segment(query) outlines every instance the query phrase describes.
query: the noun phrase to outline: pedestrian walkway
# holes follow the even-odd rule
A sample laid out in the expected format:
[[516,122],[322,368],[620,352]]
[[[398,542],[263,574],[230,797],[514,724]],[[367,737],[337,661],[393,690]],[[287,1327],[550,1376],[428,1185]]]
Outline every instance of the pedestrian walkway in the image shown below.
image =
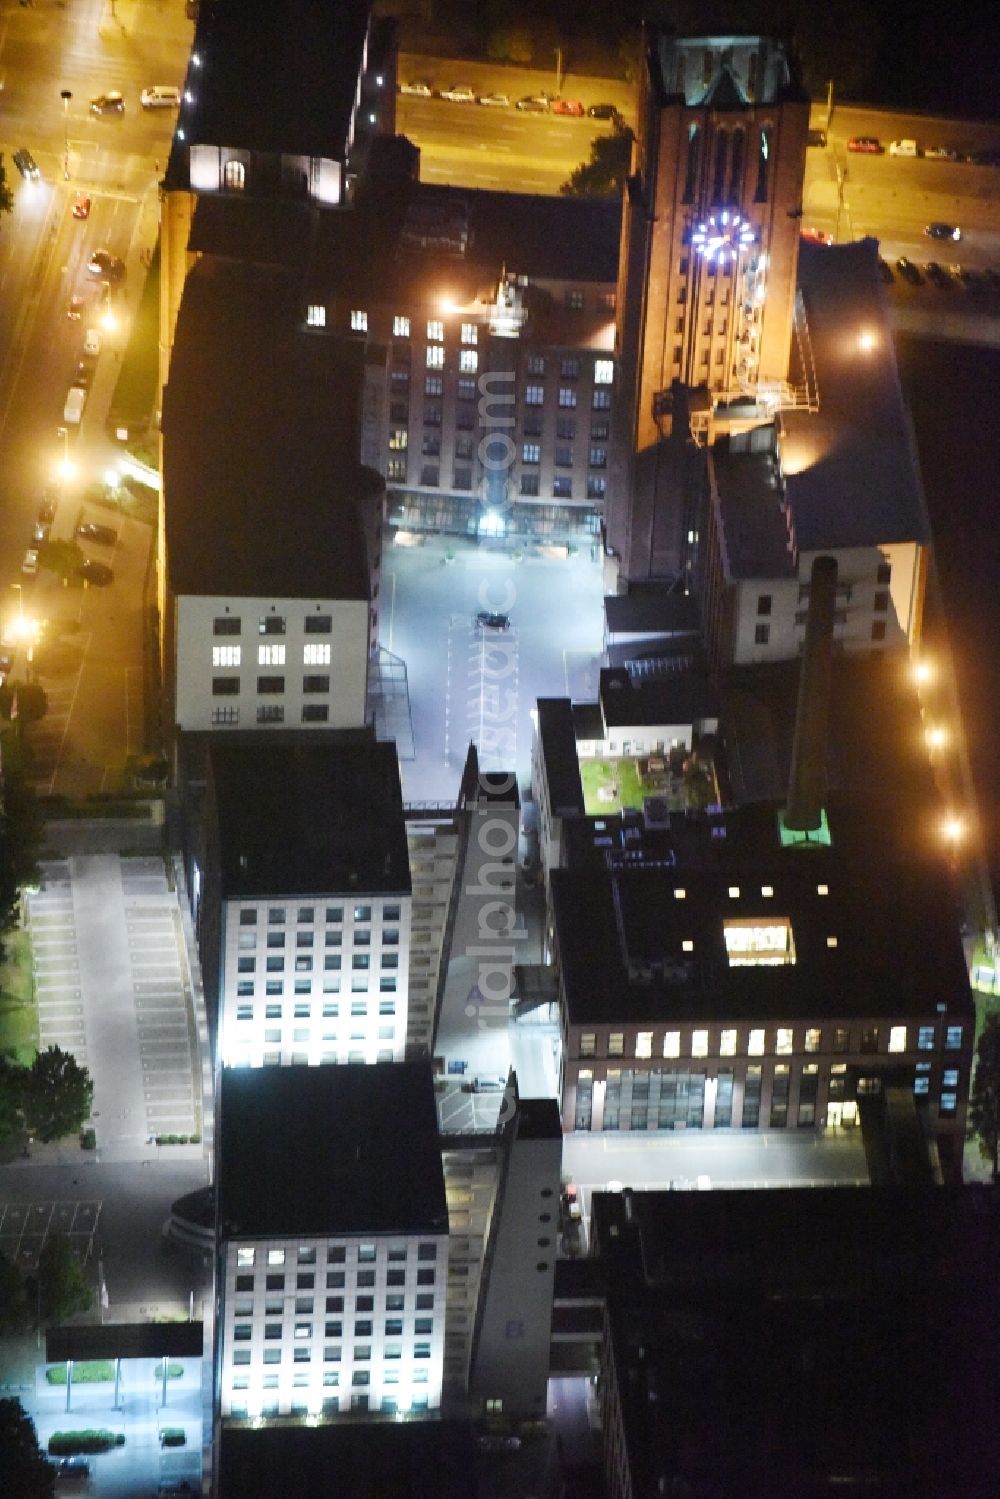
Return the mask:
[[40,890],[27,898],[42,1046],[56,1044],[72,1052],[89,1070],[94,1081],[93,1117],[98,1149],[105,1158],[133,1159],[149,1155],[155,1136],[201,1134],[201,1066],[191,1004],[178,905],[161,858],[104,855],[52,860],[42,865]]

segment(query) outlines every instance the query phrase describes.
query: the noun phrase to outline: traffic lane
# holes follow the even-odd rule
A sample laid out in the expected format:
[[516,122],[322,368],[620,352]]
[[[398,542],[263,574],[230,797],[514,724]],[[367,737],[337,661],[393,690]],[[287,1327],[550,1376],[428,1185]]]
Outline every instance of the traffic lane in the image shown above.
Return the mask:
[[824,125],[826,111],[823,104],[813,105],[810,122],[817,128],[826,129],[829,142],[845,142],[852,136],[876,136],[885,147],[894,139],[916,139],[921,148],[929,146],[949,146],[963,152],[1000,148],[1000,131],[994,123],[952,119],[942,116],[921,115],[909,112],[875,108],[866,105],[840,104],[835,101],[833,120],[828,127]]
[[421,107],[407,113],[406,123],[398,126],[421,150],[421,179],[472,187],[555,194],[577,166],[589,160],[592,140],[610,131],[607,122],[443,104],[439,101],[406,101]]
[[[557,89],[555,69],[534,69],[489,62],[449,59],[402,52],[398,57],[397,76],[401,84],[416,79],[425,79],[435,89],[449,88],[454,84],[467,84],[479,95],[497,92],[506,93],[514,103],[519,98],[542,92],[557,93],[567,99],[578,99],[587,107],[596,103],[612,103],[631,123],[635,109],[635,87],[622,80],[563,73]],[[401,100],[413,97],[400,95]]]

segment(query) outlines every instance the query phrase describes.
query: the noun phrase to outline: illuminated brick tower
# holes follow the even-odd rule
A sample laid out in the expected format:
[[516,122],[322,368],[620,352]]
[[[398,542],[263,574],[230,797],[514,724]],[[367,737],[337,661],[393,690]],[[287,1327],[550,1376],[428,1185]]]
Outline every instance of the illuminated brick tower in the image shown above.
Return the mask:
[[676,39],[650,30],[640,79],[633,170],[626,190],[619,267],[617,344],[621,397],[616,404],[615,458],[607,517],[612,586],[624,592],[629,582],[676,577],[685,568],[699,464],[690,433],[704,430],[713,411],[718,424],[730,402],[770,398],[787,379],[796,281],[801,196],[809,107],[781,43],[759,35]]

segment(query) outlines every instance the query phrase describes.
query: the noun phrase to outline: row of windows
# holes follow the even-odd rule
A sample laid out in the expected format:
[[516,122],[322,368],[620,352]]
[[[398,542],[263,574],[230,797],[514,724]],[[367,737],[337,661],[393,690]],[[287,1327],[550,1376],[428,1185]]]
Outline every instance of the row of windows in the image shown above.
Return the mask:
[[[293,1261],[299,1265],[334,1264],[374,1264],[378,1258],[378,1245],[373,1241],[361,1241],[345,1245],[329,1244],[324,1249],[315,1245],[300,1245],[294,1253],[281,1246],[258,1250],[257,1246],[238,1246],[236,1256],[237,1268],[244,1269],[265,1265],[271,1269]],[[401,1263],[412,1257],[412,1244],[402,1243],[387,1246],[385,1257],[387,1263]],[[438,1244],[432,1240],[418,1242],[416,1257],[418,1261],[437,1261]]]
[[[235,727],[240,725],[240,709],[235,706],[220,706],[212,708],[211,721],[212,725]],[[327,704],[313,704],[305,704],[301,710],[301,723],[327,723],[329,719],[329,708]],[[285,713],[284,706],[259,706],[256,711],[256,724],[280,724],[285,722]]]
[[[298,1316],[289,1320],[266,1321],[256,1324],[252,1321],[235,1321],[234,1336],[237,1341],[250,1341],[255,1333],[263,1330],[265,1341],[279,1341],[290,1335],[294,1340],[313,1339],[314,1331],[319,1334],[321,1326]],[[353,1334],[349,1331],[347,1335],[356,1338],[369,1338],[376,1335],[374,1321],[370,1316],[353,1320]],[[344,1336],[345,1321],[338,1319],[324,1321],[321,1334],[327,1338],[339,1338]],[[389,1318],[382,1324],[383,1336],[402,1336],[404,1329],[403,1318]],[[418,1335],[432,1334],[434,1329],[433,1317],[415,1317],[412,1331]],[[372,1302],[375,1298],[358,1298]],[[361,1356],[355,1347],[355,1358]],[[309,1302],[313,1298],[301,1298]],[[277,1305],[282,1308],[280,1300]]]
[[[742,1045],[746,1055],[759,1056],[767,1054],[788,1055],[799,1049],[811,1054],[829,1050],[835,1053],[878,1053],[884,1036],[889,1053],[904,1053],[913,1045],[919,1050],[934,1050],[938,1029],[933,1025],[913,1027],[896,1025],[888,1027],[864,1027],[853,1033],[846,1027],[834,1027],[825,1031],[819,1027],[808,1027],[801,1035],[801,1047],[796,1046],[796,1033],[793,1027],[778,1027],[771,1031],[764,1027],[751,1027],[743,1033]],[[707,1028],[694,1030],[684,1037],[684,1055],[700,1058],[711,1055],[735,1056],[740,1042],[740,1028],[722,1028],[716,1035]],[[601,1041],[607,1048],[598,1053],[598,1033],[582,1030],[579,1039],[579,1057],[625,1056],[625,1033],[612,1031]],[[682,1033],[678,1030],[666,1030],[654,1054],[670,1059],[682,1056]],[[654,1053],[654,1030],[636,1032],[632,1056],[651,1059]],[[944,1045],[946,1050],[962,1049],[963,1026],[945,1026]]]
[[[324,1018],[337,1018],[339,1002],[327,997],[341,994],[341,973],[324,971],[313,976],[297,977],[294,982],[295,996],[313,996],[320,984],[324,998]],[[375,991],[374,983],[367,970],[352,974],[350,989],[354,995],[366,995]],[[268,975],[264,985],[264,995],[269,998],[281,998],[284,993],[284,979]],[[251,999],[257,997],[259,980],[243,978],[237,984],[237,997]],[[378,978],[377,991],[384,996],[397,993],[398,981],[394,974],[383,974]],[[380,1000],[379,1014],[395,1015],[395,1001],[390,999]],[[238,1018],[252,1018],[252,1006],[241,1006]]]
[[[268,949],[283,949],[286,939],[286,931],[284,926],[266,930],[247,929],[239,932],[238,948],[251,951],[261,939]],[[354,946],[367,947],[371,945],[372,931],[367,927],[347,931],[348,945],[353,941]],[[295,948],[301,950],[314,948],[315,932],[310,926],[297,931],[295,935]],[[344,944],[344,931],[338,927],[325,931],[323,945],[327,948],[341,948]],[[385,926],[379,934],[382,946],[399,946],[399,928]]]
[[[345,918],[345,907],[341,905],[326,905],[317,919],[317,908],[313,906],[298,906],[293,914],[290,909],[283,907],[269,907],[267,911],[267,926],[272,927],[282,927],[287,923],[295,922],[300,926],[313,926],[318,920],[332,926],[341,926]],[[387,923],[399,923],[402,907],[396,903],[385,903],[380,908],[366,902],[353,905],[348,918],[356,924],[367,924],[379,919]],[[257,926],[259,913],[257,907],[241,907],[239,913],[239,923],[241,927]]]
[[[427,342],[442,343],[446,340],[446,323],[442,318],[426,319],[425,334]],[[327,310],[325,304],[308,304],[306,314],[307,326],[322,328],[327,326]],[[410,316],[396,314],[392,320],[393,338],[407,339],[411,337],[414,321]],[[478,344],[479,324],[464,321],[459,324],[459,340],[462,345],[474,347]],[[366,309],[350,309],[349,320],[351,331],[365,333],[369,332],[369,315]],[[573,289],[565,292],[565,305],[569,310],[582,311],[586,305],[583,291]],[[599,293],[598,303],[601,310],[614,311],[615,292]],[[579,372],[579,360],[562,358],[560,362],[561,372],[567,375]],[[544,367],[544,356],[529,356],[529,367],[534,361],[539,367],[532,372],[541,373]],[[610,366],[611,361],[596,361],[597,367]],[[577,365],[575,372],[570,370],[571,365]],[[607,374],[606,379],[609,384],[612,376]]]
[[[572,467],[575,461],[573,448],[563,445],[575,440],[577,425],[574,417],[560,417],[557,422],[555,460],[558,466]],[[459,435],[454,440],[454,455],[457,460],[470,463],[477,457],[474,438]],[[388,445],[391,452],[409,451],[409,426],[391,426],[389,432]],[[438,430],[423,432],[420,451],[426,456],[440,456],[443,438]],[[609,438],[610,424],[606,421],[591,422],[590,438],[593,443],[605,443]],[[522,424],[524,437],[540,437],[542,433],[541,417],[533,415],[525,418]],[[394,423],[408,423],[408,410],[405,402],[395,402],[390,406],[390,421]],[[481,458],[487,460],[492,456],[487,449],[494,439],[488,436],[479,445]],[[591,466],[604,466],[604,460],[591,457]]]
[[[395,970],[398,966],[398,954],[375,955],[374,960],[369,953],[355,953],[351,955],[350,968],[356,972],[368,972],[373,966]],[[239,954],[237,960],[237,971],[241,974],[253,974],[257,972],[257,955]],[[267,973],[283,973],[285,969],[285,954],[267,954],[264,959]],[[338,953],[325,953],[322,962],[323,971],[339,973],[344,965],[342,955]],[[308,973],[313,971],[314,959],[312,954],[296,954],[294,958],[294,971],[298,973]],[[316,959],[317,968],[320,962]]]
[[[268,1272],[264,1277],[241,1273],[236,1276],[235,1291],[240,1298],[251,1297],[248,1301],[242,1299],[236,1303],[236,1316],[252,1315],[253,1296],[260,1293],[266,1297],[265,1314],[283,1314],[288,1311],[312,1313],[315,1307],[315,1296],[297,1294],[315,1290],[315,1273],[298,1271],[294,1287],[287,1287],[285,1274]],[[325,1296],[323,1303],[327,1315],[352,1312],[375,1312],[375,1297],[366,1295]],[[405,1290],[388,1293],[384,1298],[385,1313],[395,1312],[407,1313]],[[411,1311],[434,1311],[435,1292],[419,1291],[412,1297],[413,1305]],[[286,1304],[285,1291],[296,1291],[294,1299],[289,1295]]]
[[[475,424],[476,408],[473,404],[478,397],[476,381],[459,378],[456,389],[458,404],[456,408],[456,423],[470,429]],[[391,372],[390,389],[392,397],[404,397],[409,390],[410,375],[408,370],[396,368]],[[530,383],[524,388],[524,405],[532,409],[545,405],[545,385]],[[591,410],[611,411],[611,391],[606,385],[596,385],[591,396]],[[433,398],[444,396],[444,374],[426,374],[424,385],[425,396]],[[558,406],[564,410],[577,408],[578,404],[577,387],[560,385],[558,389]],[[442,409],[437,405],[424,407],[423,420],[426,425],[442,426]],[[431,368],[443,368],[443,350],[431,345],[427,350],[428,356],[435,355],[434,360],[429,362]],[[467,414],[463,423],[462,416],[463,408]],[[475,367],[470,365],[462,369],[470,369]]]
[[[323,1004],[322,1016],[313,1016],[307,1009],[305,1014],[300,1014],[298,1005],[292,1018],[296,1020],[321,1018],[325,1020],[341,1018],[339,1004]],[[370,1012],[366,999],[351,1001],[350,1017],[354,1019],[363,1018],[375,1013],[374,1006]],[[241,980],[237,987],[238,998],[252,1000],[256,998],[252,981]],[[254,1017],[254,1003],[238,1003],[236,1014],[237,1020],[251,1021]],[[393,978],[379,980],[379,994],[388,995],[397,993],[397,980]],[[396,1014],[395,1000],[379,1000],[378,1014],[382,1017]],[[266,1005],[264,1019],[283,1019],[280,1006]],[[394,1033],[393,1027],[379,1028],[379,1039],[391,1039]],[[294,1040],[311,1040],[309,1029],[294,1033]],[[363,986],[359,983],[356,992],[368,996],[369,990],[366,980]],[[303,982],[301,989],[296,985],[296,994],[312,994]],[[280,1040],[280,1032],[267,1034],[267,1039]],[[336,1033],[324,1032],[323,1039],[336,1039]],[[362,1032],[351,1039],[368,1039]],[[271,997],[272,987],[269,981],[266,996]],[[342,1018],[347,1019],[348,1012],[345,1007]],[[280,983],[276,987],[280,991],[282,987]]]
[[[874,620],[871,626],[870,633],[870,639],[875,642],[885,641],[887,632],[887,622],[883,620]],[[754,642],[757,645],[768,645],[770,641],[770,625],[766,623],[759,623],[755,625]],[[796,624],[805,625],[805,615],[802,620],[796,619]],[[838,620],[834,623],[843,623],[843,620]]]
[[[262,635],[275,635],[284,636],[287,632],[287,619],[274,613],[260,616],[258,622],[258,633]],[[238,636],[242,634],[242,617],[227,615],[214,617],[213,632],[215,636]],[[332,634],[332,615],[319,613],[305,616],[303,620],[304,634]]]
[[[293,1346],[291,1353],[292,1361],[299,1364],[312,1363],[312,1348],[304,1346]],[[252,1349],[234,1348],[232,1362],[234,1366],[246,1366],[252,1362]],[[323,1350],[323,1362],[340,1363],[342,1359],[342,1348],[338,1345],[326,1345]],[[283,1349],[271,1347],[263,1349],[263,1363],[273,1365],[282,1363]],[[427,1359],[431,1358],[430,1345],[426,1343],[414,1343],[411,1356],[415,1359]],[[353,1352],[355,1362],[367,1362],[371,1360],[371,1350],[369,1345],[355,1345]],[[370,1382],[370,1371],[354,1369],[351,1383],[356,1386],[364,1386]],[[402,1356],[392,1354],[384,1350],[383,1357]]]
[[[212,666],[218,668],[242,666],[242,648],[239,644],[226,646],[212,646]],[[331,644],[305,644],[302,650],[302,663],[307,666],[331,665],[332,655]],[[282,644],[258,645],[257,652],[257,666],[286,666],[286,646]]]
[[[256,694],[261,695],[280,695],[286,691],[286,679],[284,675],[258,675],[256,679]],[[242,678],[236,676],[231,677],[212,677],[212,696],[240,696]],[[328,694],[330,690],[330,674],[307,674],[302,677],[302,693],[307,694]]]

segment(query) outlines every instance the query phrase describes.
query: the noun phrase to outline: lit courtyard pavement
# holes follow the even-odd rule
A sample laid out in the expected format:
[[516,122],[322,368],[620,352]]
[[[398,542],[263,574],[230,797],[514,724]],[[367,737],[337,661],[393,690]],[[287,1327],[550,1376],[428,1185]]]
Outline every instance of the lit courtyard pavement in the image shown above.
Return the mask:
[[[470,740],[480,746],[482,768],[514,768],[522,785],[530,778],[531,712],[539,696],[569,696],[576,700],[596,699],[603,644],[603,592],[600,561],[585,542],[572,557],[549,557],[530,547],[523,556],[456,538],[427,537],[417,546],[392,545],[385,554],[380,643],[406,663],[416,758],[400,762],[405,802],[450,802],[456,795]],[[510,614],[511,630],[483,632],[473,621],[477,611],[486,609]]]

